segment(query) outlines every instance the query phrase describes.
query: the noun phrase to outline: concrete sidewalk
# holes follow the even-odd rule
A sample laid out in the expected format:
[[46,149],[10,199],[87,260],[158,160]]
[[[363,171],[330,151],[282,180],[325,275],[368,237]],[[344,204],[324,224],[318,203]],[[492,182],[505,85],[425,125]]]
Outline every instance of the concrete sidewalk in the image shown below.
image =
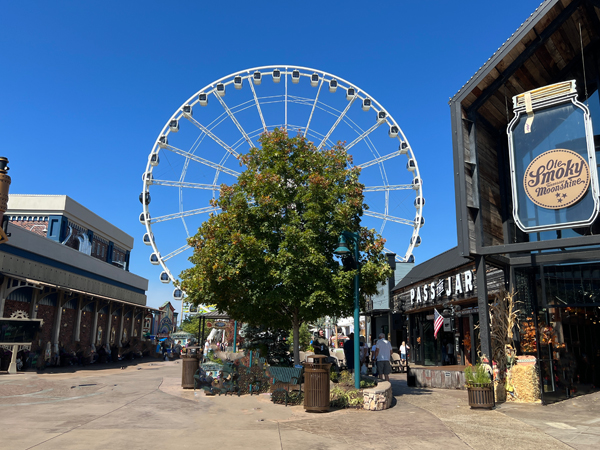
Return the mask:
[[324,414],[306,413],[301,406],[287,407],[271,404],[268,395],[233,397],[206,397],[204,392],[180,389],[181,364],[174,362],[151,361],[129,366],[125,369],[107,367],[101,370],[54,371],[57,373],[0,375],[0,448],[5,449],[74,449],[87,448],[136,449],[209,447],[279,449],[338,449],[352,447],[369,449],[424,448],[462,449],[467,448],[598,448],[600,425],[600,395],[596,394],[551,406],[531,405],[503,405],[492,411],[477,411],[469,409],[466,403],[466,392],[407,388],[404,375],[392,375],[392,382],[396,399],[393,407],[387,411],[339,410]]

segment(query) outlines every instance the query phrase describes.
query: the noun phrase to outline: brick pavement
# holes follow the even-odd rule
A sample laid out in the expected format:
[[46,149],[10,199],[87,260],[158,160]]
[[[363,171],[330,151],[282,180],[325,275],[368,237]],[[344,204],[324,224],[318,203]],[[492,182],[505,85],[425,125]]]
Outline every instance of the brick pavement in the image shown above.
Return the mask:
[[207,397],[202,392],[180,389],[181,365],[176,362],[153,361],[128,365],[125,370],[109,365],[81,369],[71,368],[36,374],[0,375],[0,437],[2,450],[100,448],[125,449],[212,447],[278,449],[345,449],[352,447],[368,449],[422,448],[451,449],[476,448],[570,448],[585,449],[598,448],[600,432],[600,393],[554,405],[502,405],[493,411],[477,411],[467,408],[465,392],[407,388],[404,375],[392,374],[395,398],[394,406],[387,411],[338,410],[323,414],[307,413],[301,406],[287,407],[272,404],[267,395],[234,397]]

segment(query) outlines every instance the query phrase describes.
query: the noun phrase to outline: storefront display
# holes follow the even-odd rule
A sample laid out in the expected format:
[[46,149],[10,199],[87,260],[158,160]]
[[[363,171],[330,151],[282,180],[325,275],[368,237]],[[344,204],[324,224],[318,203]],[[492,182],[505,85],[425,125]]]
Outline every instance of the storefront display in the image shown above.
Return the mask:
[[536,269],[527,268],[515,270],[523,290],[520,296],[529,306],[520,324],[520,350],[525,354],[529,354],[538,357],[542,391],[546,402],[564,399],[593,391],[600,385],[600,263],[543,266]]
[[[409,361],[414,364],[426,366],[443,366],[471,364],[476,362],[479,349],[477,293],[475,282],[474,264],[467,259],[459,256],[456,247],[415,267],[393,290],[393,299],[394,311],[401,312],[407,317],[406,324],[407,341],[411,349],[409,353]],[[504,272],[491,266],[487,270],[489,280],[488,293],[491,297],[504,288]],[[444,316],[444,326],[434,338],[434,308]]]

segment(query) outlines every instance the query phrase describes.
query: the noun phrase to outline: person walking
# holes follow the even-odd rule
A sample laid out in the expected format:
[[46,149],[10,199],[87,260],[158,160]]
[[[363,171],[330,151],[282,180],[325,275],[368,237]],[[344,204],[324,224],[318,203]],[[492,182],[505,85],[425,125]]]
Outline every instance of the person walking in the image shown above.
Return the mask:
[[344,354],[346,360],[346,364],[348,371],[353,372],[355,363],[354,358],[354,345],[356,344],[354,340],[354,333],[350,333],[349,338],[344,344],[343,348]]
[[385,334],[380,332],[379,337],[376,345],[375,356],[377,363],[377,370],[380,378],[386,380],[384,381],[389,381],[389,375],[391,372],[391,366],[390,362],[392,355],[392,347],[390,342],[385,339]]
[[315,355],[324,355],[328,357],[330,356],[328,341],[324,335],[324,331],[320,328],[318,331],[318,336],[312,341],[312,345],[314,350]]
[[402,343],[399,350],[400,350],[401,359],[403,364],[405,364],[406,363],[408,351],[411,348],[407,345],[406,345],[405,341],[402,341]]

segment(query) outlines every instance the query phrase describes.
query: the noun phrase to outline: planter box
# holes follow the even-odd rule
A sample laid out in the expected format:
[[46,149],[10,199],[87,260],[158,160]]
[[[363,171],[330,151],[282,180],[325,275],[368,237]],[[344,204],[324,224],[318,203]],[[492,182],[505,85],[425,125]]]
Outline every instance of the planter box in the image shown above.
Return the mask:
[[494,398],[494,394],[492,386],[472,387],[467,387],[468,395],[468,403],[471,408],[479,408],[492,409],[495,405]]

